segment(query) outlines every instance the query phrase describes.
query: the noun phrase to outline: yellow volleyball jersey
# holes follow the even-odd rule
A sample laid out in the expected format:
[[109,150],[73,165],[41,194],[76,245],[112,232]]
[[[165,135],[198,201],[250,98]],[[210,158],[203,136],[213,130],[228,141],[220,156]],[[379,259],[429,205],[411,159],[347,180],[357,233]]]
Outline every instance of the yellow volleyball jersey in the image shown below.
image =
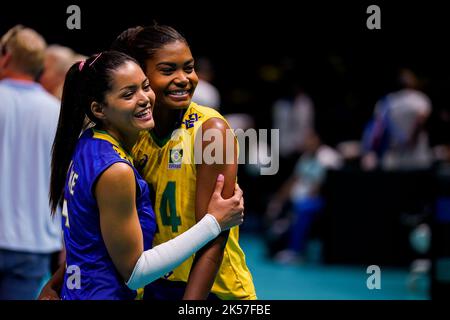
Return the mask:
[[[155,235],[153,244],[157,245],[165,242],[179,235],[195,225],[196,165],[194,161],[194,140],[197,132],[204,122],[211,118],[217,118],[227,121],[214,109],[198,105],[192,102],[184,115],[180,129],[175,131],[170,140],[160,141],[149,131],[142,132],[133,150],[133,154],[136,166],[144,178],[148,182],[155,192],[154,209],[157,222],[157,231]],[[257,299],[251,274],[245,262],[245,256],[238,242],[239,238],[239,227],[235,227],[230,230],[229,237],[224,252],[223,261],[217,275],[211,291],[222,299]],[[171,273],[165,276],[168,280],[187,282],[194,257],[193,255]]]

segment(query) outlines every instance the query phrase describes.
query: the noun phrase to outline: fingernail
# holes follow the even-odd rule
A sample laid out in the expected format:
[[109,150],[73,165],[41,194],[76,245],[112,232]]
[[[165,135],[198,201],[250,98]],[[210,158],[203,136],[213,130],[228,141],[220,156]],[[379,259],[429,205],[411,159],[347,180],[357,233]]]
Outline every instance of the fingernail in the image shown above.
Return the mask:
[[224,175],[223,174],[219,174],[217,180],[220,181],[224,181]]

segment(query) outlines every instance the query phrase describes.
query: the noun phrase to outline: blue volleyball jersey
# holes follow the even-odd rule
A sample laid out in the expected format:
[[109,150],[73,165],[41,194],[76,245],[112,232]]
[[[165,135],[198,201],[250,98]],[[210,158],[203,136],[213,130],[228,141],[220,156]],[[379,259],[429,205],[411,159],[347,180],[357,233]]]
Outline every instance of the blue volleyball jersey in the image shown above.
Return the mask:
[[101,234],[99,212],[94,193],[95,184],[100,175],[114,163],[121,162],[129,164],[133,169],[136,179],[136,206],[143,235],[144,251],[151,248],[156,227],[155,218],[150,199],[149,187],[134,167],[132,158],[125,151],[115,139],[105,132],[93,129],[88,129],[82,135],[77,144],[67,176],[64,193],[65,199],[62,212],[63,216],[62,225],[64,232],[64,240],[67,253],[66,260],[66,270],[61,295],[62,299],[72,300],[77,299],[93,299],[97,300],[116,299],[132,299],[136,298],[136,292],[128,288],[116,269],[109,255]]

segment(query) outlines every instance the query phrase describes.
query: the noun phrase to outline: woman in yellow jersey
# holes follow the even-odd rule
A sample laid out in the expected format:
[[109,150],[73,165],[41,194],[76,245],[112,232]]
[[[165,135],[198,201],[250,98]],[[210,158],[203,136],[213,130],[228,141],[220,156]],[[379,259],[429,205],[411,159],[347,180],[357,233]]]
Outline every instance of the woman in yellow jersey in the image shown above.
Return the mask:
[[[133,57],[141,64],[156,95],[156,99],[154,111],[155,127],[153,131],[146,131],[141,135],[133,149],[133,153],[137,166],[145,180],[153,187],[155,194],[154,205],[158,228],[154,241],[154,245],[170,240],[186,230],[200,220],[206,211],[209,198],[213,191],[216,177],[220,173],[225,176],[225,185],[222,195],[226,198],[232,196],[237,174],[237,138],[226,133],[230,128],[225,119],[215,110],[204,106],[200,106],[191,101],[198,80],[194,66],[194,60],[186,39],[170,26],[155,25],[151,26],[131,28],[123,32],[114,42],[112,48],[124,52]],[[245,256],[238,243],[239,229],[235,227],[220,236],[177,268],[145,289],[144,298],[155,299],[256,299],[256,294],[251,274],[245,262]],[[211,146],[205,137],[209,133],[217,134],[215,143],[222,138],[222,148],[216,148],[213,162],[203,159],[198,160],[198,154],[202,155]],[[194,149],[196,142],[200,141],[199,148]]]

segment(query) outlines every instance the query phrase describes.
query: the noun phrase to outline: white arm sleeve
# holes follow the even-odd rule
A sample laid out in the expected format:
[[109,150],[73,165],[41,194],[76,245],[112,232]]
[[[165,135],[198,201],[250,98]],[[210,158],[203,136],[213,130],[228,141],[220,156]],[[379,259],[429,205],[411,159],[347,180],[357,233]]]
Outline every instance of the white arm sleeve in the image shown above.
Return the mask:
[[138,260],[130,277],[126,283],[129,288],[133,290],[143,287],[172,270],[209,242],[215,238],[220,234],[221,230],[220,226],[215,217],[210,214],[206,214],[200,221],[188,230],[171,240],[156,246],[149,250],[143,252]]

